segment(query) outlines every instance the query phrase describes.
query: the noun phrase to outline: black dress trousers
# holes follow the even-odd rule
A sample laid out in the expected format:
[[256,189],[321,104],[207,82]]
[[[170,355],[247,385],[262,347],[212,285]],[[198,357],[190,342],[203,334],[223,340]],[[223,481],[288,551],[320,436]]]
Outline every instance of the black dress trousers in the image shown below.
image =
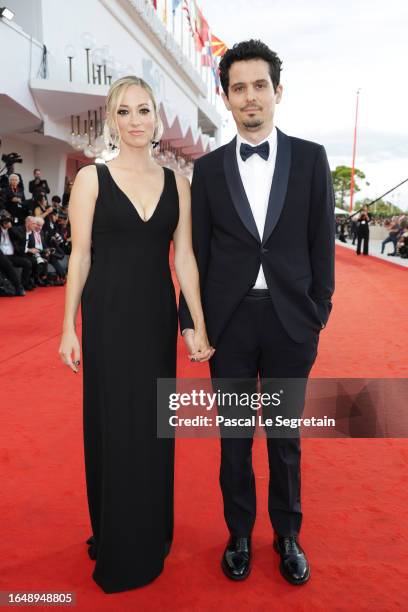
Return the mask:
[[[286,332],[277,315],[271,298],[246,296],[236,309],[219,339],[216,352],[209,363],[212,379],[236,379],[237,389],[242,389],[247,379],[249,387],[259,374],[262,389],[262,379],[293,378],[306,380],[317,356],[319,331],[304,343],[296,343]],[[255,480],[252,465],[252,452],[253,436],[233,437],[221,435],[221,453],[220,482],[224,504],[224,515],[230,533],[238,537],[251,535],[256,515],[256,501]],[[276,533],[282,536],[299,534],[302,520],[301,503],[301,475],[300,470],[301,452],[300,437],[293,437],[267,437],[267,443],[270,477],[269,482],[268,507],[271,523]]]

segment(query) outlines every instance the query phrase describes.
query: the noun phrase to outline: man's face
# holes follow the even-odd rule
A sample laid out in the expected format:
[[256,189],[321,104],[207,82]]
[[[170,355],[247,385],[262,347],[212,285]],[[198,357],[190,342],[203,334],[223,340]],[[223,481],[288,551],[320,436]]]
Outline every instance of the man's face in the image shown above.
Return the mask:
[[35,170],[34,173],[34,177],[37,178],[41,178],[41,171],[39,170]]
[[34,231],[39,232],[40,232],[42,228],[42,224],[40,223],[35,222],[33,223],[34,229]]
[[272,127],[275,105],[280,102],[282,94],[282,86],[278,85],[275,92],[269,72],[268,63],[262,59],[252,59],[234,62],[229,69],[229,81],[228,98],[222,91],[222,97],[227,108],[231,111],[238,128],[244,131],[256,133],[262,130],[265,126]]

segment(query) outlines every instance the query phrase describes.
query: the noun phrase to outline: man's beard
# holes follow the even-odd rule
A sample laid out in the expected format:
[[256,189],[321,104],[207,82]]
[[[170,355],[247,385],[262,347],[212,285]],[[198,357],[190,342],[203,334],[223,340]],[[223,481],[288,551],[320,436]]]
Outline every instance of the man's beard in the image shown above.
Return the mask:
[[244,127],[248,129],[255,128],[257,128],[263,125],[263,121],[260,119],[255,118],[253,119],[247,120],[243,122]]

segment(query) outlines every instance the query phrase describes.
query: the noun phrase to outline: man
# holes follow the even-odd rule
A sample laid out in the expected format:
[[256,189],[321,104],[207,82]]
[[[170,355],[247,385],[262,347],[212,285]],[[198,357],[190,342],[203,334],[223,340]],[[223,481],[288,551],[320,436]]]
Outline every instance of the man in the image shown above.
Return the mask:
[[53,284],[48,281],[47,275],[48,267],[48,262],[46,258],[42,256],[47,246],[42,230],[44,221],[41,217],[29,216],[25,220],[25,225],[14,228],[16,236],[18,236],[19,244],[19,251],[27,256],[32,264],[33,276],[33,282],[34,287],[41,286],[49,286]]
[[[12,218],[9,212],[4,209],[0,211],[0,269],[13,286],[15,291],[14,296],[25,296],[25,290],[31,290],[31,276],[32,268],[31,261],[21,252],[19,236],[16,227],[12,228]],[[22,268],[22,272],[21,283],[15,268]]]
[[392,221],[392,222],[389,228],[389,234],[386,239],[382,241],[381,248],[381,253],[383,255],[386,244],[390,242],[392,243],[394,248],[392,253],[387,254],[394,257],[397,253],[397,244],[399,239],[402,232],[398,217]]
[[[274,126],[275,105],[281,101],[280,58],[261,41],[251,40],[237,44],[226,52],[220,64],[220,75],[223,101],[235,120],[238,134],[230,142],[196,161],[192,183],[192,216],[194,249],[199,269],[202,297],[209,340],[216,350],[209,363],[212,379],[241,378],[295,378],[306,379],[315,360],[320,331],[325,327],[332,307],[331,298],[334,288],[334,255],[335,233],[334,196],[330,171],[324,147],[315,143],[288,136]],[[270,476],[268,509],[275,535],[274,547],[280,556],[280,572],[292,584],[303,584],[310,576],[309,563],[298,541],[302,518],[300,499],[300,437],[282,438],[267,437]],[[252,437],[229,439],[222,435],[220,478],[224,504],[224,514],[230,535],[222,560],[223,571],[231,580],[242,580],[250,574],[252,553],[251,536],[256,514],[255,482],[251,459]],[[180,326],[190,355],[194,350],[194,326],[183,296],[180,295]]]
[[48,185],[47,180],[41,178],[41,169],[35,168],[33,172],[34,179],[29,182],[29,192],[34,196],[41,193],[45,194],[49,194],[50,190]]

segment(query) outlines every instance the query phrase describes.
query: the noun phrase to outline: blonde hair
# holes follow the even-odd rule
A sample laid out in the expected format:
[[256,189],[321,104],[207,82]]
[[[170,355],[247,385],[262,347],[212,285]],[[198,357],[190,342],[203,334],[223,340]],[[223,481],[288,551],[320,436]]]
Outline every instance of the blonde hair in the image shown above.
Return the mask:
[[157,103],[152,89],[146,81],[136,76],[130,75],[116,80],[111,85],[107,95],[106,106],[106,117],[104,127],[104,139],[106,147],[115,149],[120,147],[120,133],[117,121],[117,111],[124,94],[127,88],[132,85],[137,85],[143,87],[148,93],[152,102],[156,119],[156,125],[151,143],[153,147],[157,146],[164,130]]

